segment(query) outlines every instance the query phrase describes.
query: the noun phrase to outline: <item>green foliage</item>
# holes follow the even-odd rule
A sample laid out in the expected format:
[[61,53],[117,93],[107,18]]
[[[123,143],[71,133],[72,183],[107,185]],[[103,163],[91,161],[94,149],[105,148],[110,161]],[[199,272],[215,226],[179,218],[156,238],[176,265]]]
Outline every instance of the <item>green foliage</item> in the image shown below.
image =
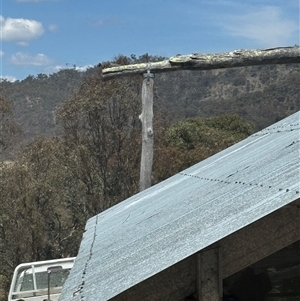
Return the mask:
[[214,118],[196,118],[183,120],[170,127],[166,133],[166,145],[171,146],[178,147],[184,150],[188,150],[195,149],[199,144],[209,149],[220,149],[228,146],[235,142],[244,138],[253,133],[253,125],[245,122],[239,117],[235,115],[222,115]]
[[160,148],[160,152],[157,156],[155,162],[154,174],[157,182],[162,180],[222,150],[252,134],[254,129],[253,125],[243,120],[238,115],[222,115],[212,118],[192,118],[179,121],[165,130],[165,148]]

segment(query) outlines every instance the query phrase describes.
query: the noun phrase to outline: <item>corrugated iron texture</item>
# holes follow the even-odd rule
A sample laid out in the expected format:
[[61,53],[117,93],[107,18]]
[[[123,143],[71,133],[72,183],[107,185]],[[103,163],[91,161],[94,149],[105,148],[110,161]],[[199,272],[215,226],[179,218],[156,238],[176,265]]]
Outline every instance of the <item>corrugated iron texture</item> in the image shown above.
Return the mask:
[[90,219],[87,223],[77,259],[63,290],[60,301],[81,300],[108,300],[135,285],[184,259],[202,249],[299,198],[299,144],[300,112],[299,112],[255,134],[227,149],[124,201]]

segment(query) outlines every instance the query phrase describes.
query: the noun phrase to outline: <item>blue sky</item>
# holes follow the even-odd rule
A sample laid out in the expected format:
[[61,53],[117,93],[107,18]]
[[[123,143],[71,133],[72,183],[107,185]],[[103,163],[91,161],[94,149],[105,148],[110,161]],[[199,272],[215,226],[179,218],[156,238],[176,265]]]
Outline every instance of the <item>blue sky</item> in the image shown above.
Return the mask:
[[215,53],[241,49],[249,49],[266,48],[299,44],[299,0],[1,0],[0,16],[1,36],[1,77],[11,80],[17,79],[21,80],[30,75],[36,75],[40,73],[51,74],[63,68],[71,68],[75,65],[80,70],[111,59],[118,54],[130,56],[132,54],[141,55],[146,53],[169,57],[178,54],[201,53]]

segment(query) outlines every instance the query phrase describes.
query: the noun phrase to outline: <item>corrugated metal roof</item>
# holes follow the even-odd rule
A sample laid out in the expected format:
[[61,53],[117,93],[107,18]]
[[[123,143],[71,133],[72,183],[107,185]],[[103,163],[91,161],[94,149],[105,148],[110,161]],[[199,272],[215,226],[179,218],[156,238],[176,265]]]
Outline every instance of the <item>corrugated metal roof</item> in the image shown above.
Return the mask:
[[70,301],[107,300],[219,240],[299,198],[299,144],[300,112],[299,112],[257,133],[219,153],[132,197],[90,219],[86,225],[86,229],[75,264],[66,283],[60,300]]

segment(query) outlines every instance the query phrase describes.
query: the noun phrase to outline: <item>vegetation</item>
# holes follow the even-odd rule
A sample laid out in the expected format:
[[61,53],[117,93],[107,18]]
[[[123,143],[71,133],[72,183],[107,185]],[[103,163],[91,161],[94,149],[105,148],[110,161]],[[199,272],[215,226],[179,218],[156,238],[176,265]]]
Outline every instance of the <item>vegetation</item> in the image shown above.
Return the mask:
[[90,215],[104,210],[130,195],[136,191],[140,156],[139,148],[140,140],[140,126],[138,118],[140,110],[139,81],[135,78],[129,80],[125,79],[103,82],[99,75],[86,80],[78,92],[64,104],[59,113],[64,129],[64,138],[67,161],[69,166],[72,170],[74,177],[78,178],[86,195],[84,198]]
[[0,135],[0,149],[1,159],[3,158],[4,154],[8,152],[11,148],[15,139],[16,138],[21,134],[21,130],[20,128],[13,119],[12,110],[12,104],[6,100],[4,99],[2,95],[0,95],[0,130],[1,128]]
[[191,118],[179,121],[167,128],[164,137],[164,145],[159,150],[155,157],[155,162],[154,171],[155,181],[158,182],[175,174],[190,166],[191,166],[245,138],[252,134],[254,130],[253,124],[246,122],[236,115],[221,115],[213,118]]
[[299,72],[299,66],[291,64],[287,65],[255,66],[251,67],[219,70],[197,71],[183,71],[172,73],[165,73],[156,75],[156,80],[157,92],[160,98],[159,106],[164,110],[168,110],[170,118],[175,120],[192,117],[207,117],[216,116],[222,114],[235,114],[250,122],[254,123],[256,131],[278,121],[283,118],[292,114],[300,109],[299,96],[299,85],[300,81]]
[[[0,138],[2,156],[0,166],[1,211],[0,216],[0,300],[5,300],[14,267],[22,262],[70,256],[76,256],[87,219],[132,195],[138,191],[141,144],[141,127],[138,117],[141,111],[140,91],[141,79],[137,77],[103,81],[99,67],[95,67],[82,74],[74,69],[64,70],[52,75],[28,76],[25,80],[12,83],[5,81],[0,83],[3,96],[0,100],[1,133]],[[155,148],[154,153],[153,184],[158,182],[223,149],[250,135],[254,130],[270,124],[294,112],[299,109],[298,94],[299,79],[295,66],[270,66],[233,70],[197,72],[193,73],[187,71],[156,76],[154,123]],[[155,56],[126,57],[119,54],[112,62],[104,62],[100,67],[117,64],[124,64],[160,60]],[[12,99],[11,103],[4,99]]]

